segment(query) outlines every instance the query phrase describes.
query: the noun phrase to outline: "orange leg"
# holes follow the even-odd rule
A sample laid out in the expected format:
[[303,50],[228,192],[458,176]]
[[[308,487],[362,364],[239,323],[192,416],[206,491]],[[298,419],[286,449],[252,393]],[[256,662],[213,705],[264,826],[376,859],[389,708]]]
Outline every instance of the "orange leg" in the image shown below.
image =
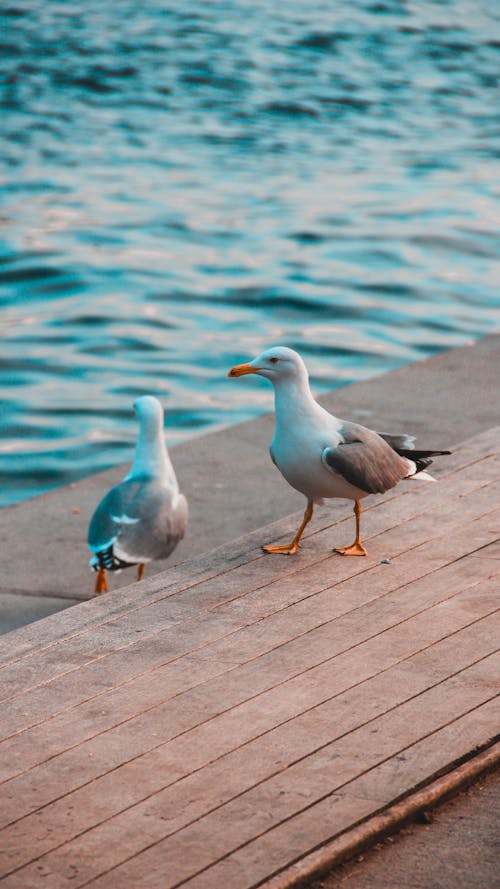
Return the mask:
[[142,579],[144,572],[145,567],[144,563],[140,563],[138,566],[137,573],[137,581],[143,580]]
[[106,569],[98,569],[97,576],[95,588],[95,593],[100,594],[108,590],[106,574]]
[[294,538],[290,544],[286,545],[266,545],[262,546],[263,551],[270,553],[275,553],[288,554],[292,555],[296,553],[300,545],[300,540],[305,528],[311,519],[313,514],[313,501],[308,500],[307,505],[302,522]]
[[362,509],[360,500],[355,501],[354,511],[356,519],[356,537],[354,542],[351,546],[336,548],[335,552],[345,555],[365,556],[367,553],[360,540],[360,518]]

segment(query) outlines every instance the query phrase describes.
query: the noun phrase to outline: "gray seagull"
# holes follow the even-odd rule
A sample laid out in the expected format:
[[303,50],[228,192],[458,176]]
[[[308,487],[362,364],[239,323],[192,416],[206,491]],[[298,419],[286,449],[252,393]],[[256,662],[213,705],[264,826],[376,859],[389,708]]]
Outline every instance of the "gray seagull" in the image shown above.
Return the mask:
[[249,362],[235,366],[228,372],[230,377],[257,374],[270,380],[274,387],[276,427],[270,450],[272,460],[290,485],[307,497],[307,505],[302,522],[292,541],[285,545],[264,545],[264,552],[291,554],[297,553],[302,533],[313,515],[313,505],[329,498],[345,498],[353,500],[356,520],[356,536],[352,545],[335,550],[344,555],[365,556],[366,551],[360,540],[361,500],[369,494],[384,493],[403,479],[435,481],[425,469],[432,462],[431,457],[451,452],[414,450],[413,437],[403,434],[378,433],[361,425],[336,418],[317,403],[310,390],[307,370],[301,355],[287,347],[272,347]]
[[88,545],[93,554],[89,564],[97,573],[95,592],[101,593],[107,590],[106,572],[138,565],[137,580],[142,578],[145,564],[150,561],[168,557],[183,537],[187,526],[188,508],[186,499],[180,492],[164,439],[163,423],[164,413],[160,403],[154,396],[141,396],[133,405],[139,422],[139,433],[133,464],[128,475],[108,492],[99,504],[90,522],[88,533]]

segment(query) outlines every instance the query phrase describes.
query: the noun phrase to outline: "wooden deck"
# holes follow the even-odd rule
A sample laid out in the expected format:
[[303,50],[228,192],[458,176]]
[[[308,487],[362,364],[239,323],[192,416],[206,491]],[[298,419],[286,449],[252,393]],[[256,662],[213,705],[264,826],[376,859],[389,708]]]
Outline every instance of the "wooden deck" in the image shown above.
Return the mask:
[[348,503],[342,519],[331,525],[328,507],[319,508],[297,557],[264,556],[258,544],[288,537],[299,517],[292,517],[144,582],[77,606],[5,636],[0,646],[0,837],[2,889],[81,887],[96,889],[246,889],[272,883],[292,864],[493,743],[498,726],[500,525],[500,457],[494,452],[500,429],[476,437],[439,462],[440,484],[407,483],[383,498],[369,499],[362,525],[369,555],[365,560],[333,555],[332,546],[350,543],[355,525]]

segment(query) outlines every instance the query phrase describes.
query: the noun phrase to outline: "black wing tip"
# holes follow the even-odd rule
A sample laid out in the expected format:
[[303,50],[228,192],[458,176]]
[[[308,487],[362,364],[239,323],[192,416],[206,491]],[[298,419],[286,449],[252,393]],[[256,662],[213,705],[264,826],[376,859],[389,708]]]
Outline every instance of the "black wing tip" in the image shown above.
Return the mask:
[[432,464],[432,459],[424,459],[420,458],[413,461],[415,464],[417,471],[417,473],[422,471]]
[[113,553],[113,545],[110,545],[107,549],[99,551],[95,553],[96,563],[92,566],[94,571],[104,570],[113,571],[133,566],[137,562],[128,562],[120,559]]
[[403,449],[397,448],[396,451],[399,455],[412,460],[415,462],[419,459],[423,459],[446,455],[450,455],[454,452],[447,450],[423,450]]
[[395,451],[401,456],[412,461],[416,467],[416,474],[424,470],[433,463],[433,458],[438,456],[449,455],[453,452],[445,450],[422,450],[400,449],[399,448]]

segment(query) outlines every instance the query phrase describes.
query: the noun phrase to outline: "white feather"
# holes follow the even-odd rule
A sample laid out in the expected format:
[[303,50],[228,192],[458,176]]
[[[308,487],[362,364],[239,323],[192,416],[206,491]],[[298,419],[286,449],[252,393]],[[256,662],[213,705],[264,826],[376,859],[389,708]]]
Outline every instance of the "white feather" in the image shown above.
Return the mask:
[[437,480],[429,473],[424,470],[421,471],[414,474],[409,477],[412,480],[416,480],[429,481],[436,482]]
[[111,519],[117,524],[130,525],[138,523],[141,520],[138,518],[133,518],[124,514],[120,516],[111,515]]

